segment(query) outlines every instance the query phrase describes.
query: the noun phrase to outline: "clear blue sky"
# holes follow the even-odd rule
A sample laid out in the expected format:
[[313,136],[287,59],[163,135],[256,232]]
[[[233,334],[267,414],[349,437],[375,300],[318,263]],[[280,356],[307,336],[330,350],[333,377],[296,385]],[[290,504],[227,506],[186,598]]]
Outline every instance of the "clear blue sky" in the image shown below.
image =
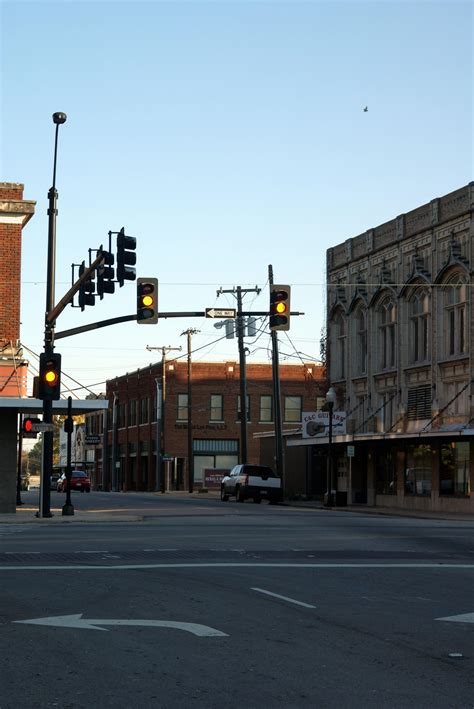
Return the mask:
[[[292,320],[291,332],[280,336],[281,350],[298,363],[297,351],[317,359],[325,312],[325,271],[326,249],[473,180],[473,7],[471,2],[275,2],[41,2],[1,2],[2,115],[0,180],[25,183],[25,199],[37,200],[36,215],[24,231],[22,279],[22,342],[38,353],[43,345],[47,233],[47,192],[51,185],[54,132],[51,113],[64,110],[68,117],[59,137],[56,300],[70,285],[71,262],[77,263],[121,227],[137,238],[138,274],[160,279],[160,307],[164,312],[235,306],[233,296],[215,296],[218,288],[261,286],[261,296],[247,295],[243,307],[263,311],[268,307],[268,263],[273,265],[275,282],[292,284],[292,308],[306,314]],[[214,341],[222,334],[209,319],[169,319],[151,327],[128,323],[58,341],[65,371],[88,386],[158,360],[161,354],[146,352],[146,346],[187,346],[182,332],[191,326],[201,331],[193,339],[196,360],[238,359],[237,340]],[[57,330],[135,312],[135,284],[130,283],[84,312],[68,307],[58,321]],[[247,342],[253,361],[268,361],[268,331],[255,342]]]

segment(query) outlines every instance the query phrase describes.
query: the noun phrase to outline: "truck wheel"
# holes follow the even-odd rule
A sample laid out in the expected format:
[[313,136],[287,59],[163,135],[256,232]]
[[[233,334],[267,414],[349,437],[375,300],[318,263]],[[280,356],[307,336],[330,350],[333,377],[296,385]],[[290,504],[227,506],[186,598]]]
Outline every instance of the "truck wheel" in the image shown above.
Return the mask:
[[221,487],[221,501],[227,502],[229,498],[229,496],[225,493],[225,489],[223,485]]

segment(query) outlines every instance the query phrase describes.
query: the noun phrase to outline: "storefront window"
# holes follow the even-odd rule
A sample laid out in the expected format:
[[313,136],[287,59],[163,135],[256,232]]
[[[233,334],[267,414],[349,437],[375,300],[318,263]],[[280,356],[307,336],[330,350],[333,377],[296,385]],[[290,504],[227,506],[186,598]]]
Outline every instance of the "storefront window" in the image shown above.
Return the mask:
[[394,451],[388,450],[383,450],[376,457],[376,494],[396,494],[397,490],[396,465],[396,456]]
[[409,446],[407,450],[407,460],[405,472],[405,495],[422,495],[427,496],[431,495],[432,483],[431,456],[431,446],[428,444],[423,444],[416,446]]
[[440,446],[440,495],[451,495],[470,496],[470,469],[469,465],[470,453],[470,444],[467,442],[451,442]]

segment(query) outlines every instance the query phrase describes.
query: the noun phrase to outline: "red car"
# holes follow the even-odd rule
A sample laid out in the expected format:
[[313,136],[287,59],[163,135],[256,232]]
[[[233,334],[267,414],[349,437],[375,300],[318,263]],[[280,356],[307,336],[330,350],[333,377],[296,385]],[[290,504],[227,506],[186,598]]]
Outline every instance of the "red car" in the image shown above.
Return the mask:
[[[91,489],[91,482],[89,477],[83,471],[73,470],[71,474],[71,490],[79,490],[89,493]],[[57,485],[57,492],[67,492],[67,482],[66,475],[67,474],[63,473],[58,480]]]

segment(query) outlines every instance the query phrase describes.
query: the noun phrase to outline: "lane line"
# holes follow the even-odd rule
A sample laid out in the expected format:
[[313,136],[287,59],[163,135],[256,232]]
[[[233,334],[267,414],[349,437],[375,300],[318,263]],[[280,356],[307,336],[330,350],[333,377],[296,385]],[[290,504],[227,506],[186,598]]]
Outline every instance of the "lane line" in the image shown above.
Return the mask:
[[272,592],[267,590],[255,587],[251,587],[251,591],[252,590],[289,602],[306,608],[316,608],[316,606],[299,601],[295,599],[278,594]]
[[192,568],[289,568],[314,569],[398,569],[428,570],[432,569],[441,570],[474,570],[474,564],[465,564],[431,563],[422,564],[398,563],[339,563],[250,563],[226,562],[209,563],[205,562],[199,563],[185,562],[180,563],[135,564],[95,565],[78,564],[72,565],[34,565],[0,566],[0,572],[7,571],[80,570],[90,570],[94,571],[115,570],[167,569]]

